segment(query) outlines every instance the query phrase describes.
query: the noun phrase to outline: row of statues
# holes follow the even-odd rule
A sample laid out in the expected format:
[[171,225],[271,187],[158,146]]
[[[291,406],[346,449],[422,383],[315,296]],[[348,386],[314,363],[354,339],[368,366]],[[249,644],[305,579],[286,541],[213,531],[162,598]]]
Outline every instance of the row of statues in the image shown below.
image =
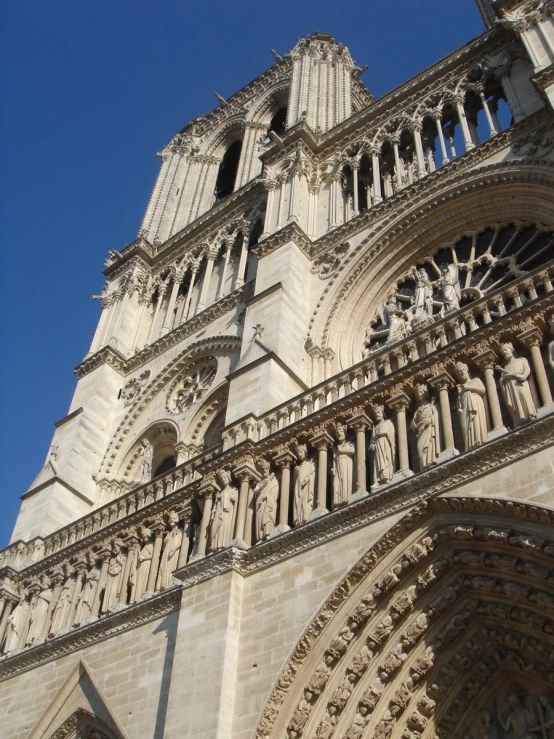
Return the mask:
[[[504,364],[495,366],[500,376],[499,385],[514,428],[537,418],[537,410],[529,382],[531,372],[528,359],[516,356],[512,343],[506,342],[499,347]],[[472,377],[467,363],[459,362],[455,365],[455,374],[458,380],[456,407],[465,451],[485,443],[489,433],[486,405],[486,389],[482,379]],[[439,462],[443,446],[441,442],[441,423],[438,405],[427,385],[420,383],[413,388],[416,406],[409,428],[415,435],[419,469],[424,470]],[[371,456],[373,489],[391,483],[397,470],[397,430],[392,420],[386,417],[384,405],[372,405],[372,422],[369,449]],[[331,478],[332,482],[332,506],[336,508],[348,503],[355,491],[356,483],[355,465],[356,445],[347,438],[347,426],[337,422],[335,429],[336,441],[332,448]],[[279,482],[268,461],[263,458],[259,464],[261,478],[252,489],[252,507],[254,514],[254,534],[256,543],[269,537],[276,526],[280,488]],[[222,469],[219,473],[220,489],[215,498],[211,519],[210,549],[216,551],[228,545],[233,539],[239,495],[237,488],[231,484],[231,473]],[[292,524],[296,527],[308,521],[315,507],[316,463],[309,455],[306,443],[295,447],[296,459],[293,474]],[[356,489],[364,491],[367,481],[359,479]]]
[[[7,619],[7,626],[1,651],[5,654],[36,644],[115,611],[120,607],[136,602],[151,592],[163,591],[171,584],[173,571],[177,568],[184,534],[179,524],[179,516],[172,510],[168,515],[156,569],[155,578],[151,576],[154,553],[154,536],[148,528],[141,528],[141,538],[136,540],[134,546],[126,546],[121,542],[115,542],[111,552],[104,557],[105,573],[97,561],[92,562],[90,568],[83,567],[76,572],[67,570],[59,575],[60,581],[57,589],[45,574],[37,584],[33,595],[21,598]],[[190,546],[187,539],[184,546]]]

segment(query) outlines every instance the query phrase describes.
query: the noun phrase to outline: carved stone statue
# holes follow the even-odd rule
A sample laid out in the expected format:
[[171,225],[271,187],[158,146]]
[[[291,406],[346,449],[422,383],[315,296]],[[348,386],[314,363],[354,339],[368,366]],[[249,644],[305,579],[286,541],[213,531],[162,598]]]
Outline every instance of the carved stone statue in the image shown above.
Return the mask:
[[498,731],[494,725],[494,718],[492,712],[488,710],[483,710],[480,717],[481,725],[481,730],[480,737],[483,737],[483,739],[499,739],[498,735]]
[[19,647],[19,643],[21,638],[26,616],[26,603],[24,598],[22,598],[13,610],[8,618],[4,652],[7,653],[17,650]]
[[437,409],[434,401],[429,399],[429,393],[426,385],[422,384],[416,384],[414,391],[416,401],[418,405],[410,426],[417,436],[417,448],[420,467],[422,470],[432,465],[437,463],[440,451],[439,419]]
[[121,575],[124,564],[124,556],[118,551],[113,553],[109,560],[106,584],[102,601],[101,612],[107,613],[113,610],[114,606],[118,603],[122,586],[121,579]]
[[218,476],[222,489],[216,494],[215,503],[212,514],[211,525],[211,550],[216,551],[228,545],[232,539],[233,535],[237,501],[238,501],[238,490],[230,485],[231,479],[230,473],[226,470],[221,470]]
[[140,462],[139,479],[139,483],[143,484],[150,481],[152,478],[152,471],[153,449],[152,445],[148,439],[144,439],[141,443],[139,449]]
[[383,405],[376,405],[373,409],[374,423],[370,440],[369,449],[372,453],[373,463],[373,477],[375,486],[383,485],[391,481],[394,473],[394,468],[396,451],[395,446],[395,431],[394,426],[391,420],[385,418]]
[[334,690],[331,701],[339,710],[342,710],[348,701],[354,689],[355,676],[353,673],[347,672],[343,677],[336,689]]
[[333,657],[330,655],[326,655],[324,661],[319,664],[316,669],[308,685],[308,689],[315,695],[319,695],[325,686],[331,674],[333,661]]
[[177,567],[180,548],[182,540],[182,532],[178,525],[179,517],[174,511],[171,511],[168,518],[169,529],[166,533],[164,537],[162,553],[156,583],[156,590],[163,590],[168,587],[171,581],[173,572]]
[[74,619],[74,625],[82,624],[91,617],[94,600],[100,574],[98,567],[95,564],[86,575],[84,584],[79,599]]
[[533,727],[533,716],[531,712],[527,707],[523,705],[519,696],[515,694],[510,694],[507,700],[509,711],[510,711],[507,718],[504,722],[499,714],[499,719],[502,726],[506,732],[511,731],[511,736],[515,739],[535,739],[529,730]]
[[433,319],[433,288],[426,271],[423,267],[416,271],[414,276],[416,283],[413,305],[410,310],[412,314],[411,326],[412,330],[416,331],[432,323]]
[[380,313],[383,324],[388,327],[387,343],[392,343],[403,339],[407,334],[407,323],[404,310],[398,303],[397,299],[393,296],[388,299],[385,303],[380,305]]
[[294,470],[294,498],[293,515],[294,525],[297,526],[307,521],[309,516],[313,509],[315,478],[315,465],[313,460],[309,459],[306,445],[302,444],[297,447],[297,456],[299,461]]
[[468,366],[459,361],[456,365],[456,373],[460,382],[458,386],[458,401],[457,406],[460,419],[465,449],[466,451],[487,441],[487,425],[484,401],[486,389],[481,379],[470,377]]
[[335,731],[337,722],[337,715],[336,717],[337,710],[335,706],[331,704],[329,704],[326,712],[318,728],[316,735],[316,739],[331,739]]
[[46,629],[46,620],[52,596],[52,591],[48,579],[43,577],[41,584],[41,590],[36,596],[29,620],[29,629],[26,641],[27,645],[31,645],[41,639]]
[[518,426],[536,418],[537,411],[528,381],[531,371],[527,359],[516,357],[513,344],[508,342],[500,345],[500,352],[505,361],[504,367],[497,365],[495,369],[501,373],[500,386],[514,426]]
[[67,621],[71,604],[72,594],[75,582],[72,576],[68,576],[65,581],[60,592],[52,613],[52,618],[48,636],[53,636],[69,625]]
[[366,725],[368,721],[368,709],[366,705],[362,704],[358,707],[358,711],[345,735],[345,739],[362,739]]
[[144,544],[140,550],[138,556],[137,567],[135,577],[134,600],[138,600],[146,591],[151,563],[153,555],[153,543],[150,538],[151,534],[150,530],[142,530]]
[[275,527],[279,494],[279,484],[277,478],[270,468],[270,464],[267,460],[262,459],[259,464],[262,474],[262,478],[256,485],[253,491],[255,502],[256,515],[255,519],[256,537],[256,541],[266,540]]
[[456,264],[446,265],[441,267],[441,278],[438,283],[441,291],[441,295],[444,301],[442,313],[448,313],[460,309],[461,290],[459,280],[459,272]]
[[308,720],[311,709],[311,703],[310,703],[312,696],[309,691],[305,691],[304,695],[300,701],[291,719],[289,726],[290,730],[299,733],[302,733],[304,727]]
[[333,449],[333,465],[332,469],[333,481],[333,500],[334,508],[346,504],[350,499],[353,487],[353,476],[355,448],[354,444],[346,440],[346,427],[338,422],[336,429],[337,444]]

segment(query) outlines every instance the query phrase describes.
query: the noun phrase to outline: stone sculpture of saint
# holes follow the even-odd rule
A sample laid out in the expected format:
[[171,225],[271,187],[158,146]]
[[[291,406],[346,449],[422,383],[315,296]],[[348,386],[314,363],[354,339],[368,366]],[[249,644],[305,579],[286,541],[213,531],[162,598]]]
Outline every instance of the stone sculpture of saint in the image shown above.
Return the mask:
[[293,517],[294,525],[297,526],[307,521],[313,509],[315,478],[315,466],[314,461],[308,458],[308,451],[306,445],[302,444],[296,448],[298,463],[295,467],[294,472],[294,494]]
[[47,579],[43,578],[41,585],[41,590],[36,596],[29,620],[29,629],[26,641],[27,645],[31,645],[40,640],[45,632],[46,624],[46,620],[52,596],[52,591],[49,583]]
[[172,510],[169,515],[169,529],[165,534],[156,585],[156,590],[163,590],[167,588],[171,581],[173,572],[177,567],[180,549],[182,541],[182,532],[178,525],[179,515]]
[[121,579],[121,575],[124,564],[124,558],[120,552],[114,552],[110,558],[108,566],[107,577],[101,609],[102,614],[110,612],[119,601],[122,586]]
[[415,319],[428,319],[432,317],[433,313],[433,288],[426,271],[423,267],[416,271],[415,275],[416,285],[414,298],[413,313]]
[[387,343],[392,343],[403,339],[407,334],[407,324],[404,310],[398,304],[396,297],[392,296],[385,303],[380,306],[380,313],[383,324],[388,327]]
[[514,739],[534,739],[535,734],[529,731],[533,726],[534,721],[532,713],[526,706],[522,705],[521,699],[515,694],[508,695],[508,704],[510,712],[505,722],[499,715],[499,719],[504,731],[511,732],[510,736],[514,737]]
[[395,446],[395,431],[394,426],[391,420],[385,418],[383,405],[376,405],[373,409],[374,422],[369,447],[370,452],[372,452],[374,485],[379,486],[389,483],[393,478],[396,451]]
[[329,704],[326,712],[318,728],[316,735],[317,739],[331,739],[335,731],[337,722],[337,710],[336,706]]
[[353,476],[355,449],[354,444],[346,439],[346,427],[342,424],[338,423],[336,427],[336,433],[337,443],[333,450],[333,465],[332,469],[333,481],[333,500],[334,508],[346,504],[350,499],[353,488]]
[[216,494],[214,507],[212,513],[210,538],[211,536],[211,550],[216,551],[225,547],[231,542],[233,535],[238,497],[238,490],[230,485],[231,479],[231,474],[226,470],[221,470],[218,475],[221,486],[220,491]]
[[487,441],[487,425],[484,399],[486,391],[483,382],[478,378],[471,378],[467,364],[458,361],[456,365],[456,373],[459,379],[457,408],[459,414],[464,442],[464,446],[466,451]]
[[461,291],[459,280],[458,265],[452,264],[441,267],[441,278],[438,283],[440,288],[443,301],[443,313],[448,313],[460,309]]
[[300,701],[291,719],[289,726],[290,730],[301,734],[308,720],[311,710],[311,706],[310,702],[313,697],[309,691],[305,691],[303,698]]
[[345,736],[345,739],[362,739],[368,720],[368,707],[362,704],[359,707],[354,719],[351,724]]
[[95,596],[100,574],[99,568],[95,565],[86,574],[85,579],[76,610],[75,616],[73,620],[75,625],[83,624],[91,617]]
[[69,611],[71,606],[71,600],[75,582],[73,578],[69,575],[66,579],[61,589],[52,614],[52,619],[49,631],[49,636],[53,636],[69,625],[68,622]]
[[264,540],[268,538],[275,526],[279,493],[279,484],[275,474],[271,471],[269,462],[263,458],[259,464],[262,474],[262,478],[256,485],[253,492],[255,502],[256,518],[255,516],[256,541]]
[[139,449],[140,462],[139,479],[139,483],[142,484],[149,482],[152,478],[152,469],[153,449],[152,445],[148,439],[144,439],[141,443]]
[[429,393],[425,384],[417,384],[414,389],[416,401],[418,405],[411,423],[411,429],[417,434],[417,448],[420,467],[422,470],[432,465],[437,463],[440,451],[439,420],[438,413],[435,402],[429,398]]
[[142,531],[143,545],[138,554],[135,578],[135,584],[133,598],[136,602],[146,591],[153,553],[153,543],[151,540],[151,532],[146,529]]
[[26,616],[26,607],[25,598],[21,599],[8,618],[7,623],[7,627],[4,651],[6,653],[12,652],[18,649],[19,647]]
[[505,362],[504,367],[497,365],[496,370],[501,373],[500,382],[500,387],[515,427],[537,418],[537,410],[531,392],[528,380],[531,372],[528,360],[524,358],[518,358],[515,354],[513,344],[508,342],[500,345],[500,352]]

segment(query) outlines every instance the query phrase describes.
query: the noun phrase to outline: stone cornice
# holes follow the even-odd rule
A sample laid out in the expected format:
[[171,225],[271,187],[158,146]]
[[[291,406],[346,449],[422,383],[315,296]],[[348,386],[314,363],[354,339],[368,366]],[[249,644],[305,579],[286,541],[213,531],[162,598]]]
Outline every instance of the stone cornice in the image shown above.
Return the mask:
[[155,248],[147,242],[144,237],[139,236],[135,241],[125,247],[121,252],[117,253],[109,261],[108,266],[104,269],[103,274],[113,282],[118,276],[132,266],[138,266],[143,268],[149,270],[153,263],[153,259],[155,252]]
[[302,229],[294,222],[288,224],[276,232],[263,239],[263,240],[251,250],[260,258],[269,254],[281,246],[292,241],[311,261],[314,257],[316,252],[316,244],[320,242],[312,242]]
[[554,65],[553,63],[536,74],[531,78],[533,83],[541,95],[546,101],[549,106],[550,102],[545,91],[550,86],[554,85]]
[[90,644],[109,638],[119,633],[133,629],[143,624],[160,618],[174,611],[179,607],[181,596],[181,588],[173,587],[161,593],[127,607],[123,610],[112,613],[93,622],[80,627],[37,646],[29,648],[0,660],[0,682],[75,651],[84,648]]
[[320,545],[326,541],[358,529],[447,492],[535,452],[553,445],[554,431],[554,416],[550,415],[485,445],[474,449],[410,478],[389,486],[358,501],[348,505],[247,550],[229,548],[191,563],[174,573],[186,589],[232,569],[244,576],[265,568],[281,560]]
[[111,365],[123,376],[130,374],[145,364],[211,323],[219,317],[232,310],[242,303],[250,299],[253,293],[253,282],[248,282],[238,289],[212,304],[192,318],[131,357],[126,359],[118,352],[110,347],[105,347],[94,354],[84,359],[82,363],[76,367],[74,371],[80,379],[105,363]]

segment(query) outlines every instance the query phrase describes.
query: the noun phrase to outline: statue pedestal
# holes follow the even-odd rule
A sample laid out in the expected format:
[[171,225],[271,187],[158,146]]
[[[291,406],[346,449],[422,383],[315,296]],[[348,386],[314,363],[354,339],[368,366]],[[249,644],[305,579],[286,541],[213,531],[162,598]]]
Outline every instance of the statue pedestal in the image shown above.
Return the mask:
[[268,537],[268,541],[278,536],[291,530],[291,527],[286,524],[281,524],[277,526],[276,526]]
[[450,448],[442,451],[439,455],[437,463],[439,464],[447,461],[459,455],[458,450],[454,448]]
[[321,517],[321,516],[325,515],[329,512],[327,508],[323,507],[318,507],[314,510],[313,510],[309,516],[308,521],[311,521]]
[[364,490],[360,490],[355,493],[352,496],[346,505],[350,505],[355,503],[369,496],[369,492],[368,492]]
[[504,426],[502,426],[497,428],[490,431],[487,436],[488,441],[498,438],[504,435],[510,431]]

